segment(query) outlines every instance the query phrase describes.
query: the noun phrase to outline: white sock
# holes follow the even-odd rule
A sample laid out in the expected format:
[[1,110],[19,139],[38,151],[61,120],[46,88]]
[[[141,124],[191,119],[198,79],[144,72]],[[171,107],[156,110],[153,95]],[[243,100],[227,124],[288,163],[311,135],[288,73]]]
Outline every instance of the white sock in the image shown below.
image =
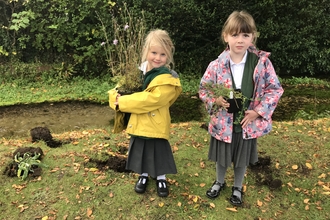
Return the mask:
[[[141,176],[148,177],[148,173],[142,173]],[[145,184],[146,183],[146,179],[144,178],[142,178],[142,184]]]
[[[157,180],[166,180],[166,176],[164,175],[159,175],[158,177],[157,175]],[[159,182],[159,188],[166,188],[166,184],[161,182]]]

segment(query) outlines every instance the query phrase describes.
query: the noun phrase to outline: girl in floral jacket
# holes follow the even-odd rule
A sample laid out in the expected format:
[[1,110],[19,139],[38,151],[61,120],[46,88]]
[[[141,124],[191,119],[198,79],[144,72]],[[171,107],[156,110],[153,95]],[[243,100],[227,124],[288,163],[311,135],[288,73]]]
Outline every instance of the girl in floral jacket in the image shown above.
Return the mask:
[[[258,162],[257,147],[257,138],[270,132],[272,124],[272,115],[283,92],[283,88],[281,86],[271,62],[268,58],[270,54],[256,49],[255,45],[257,37],[257,32],[254,20],[251,15],[244,11],[239,12],[235,11],[228,18],[224,25],[222,32],[222,39],[227,44],[227,48],[220,54],[218,58],[210,63],[201,80],[199,94],[200,99],[205,103],[206,108],[210,115],[210,121],[208,127],[208,131],[211,136],[208,158],[216,163],[216,173],[217,179],[206,193],[209,198],[217,198],[226,185],[225,180],[226,169],[234,163],[234,185],[232,188],[232,195],[230,199],[231,204],[235,206],[241,206],[243,194],[242,188],[244,176],[247,166]],[[235,112],[227,112],[230,106],[228,98],[224,95],[216,97],[214,95],[214,85],[221,85],[228,89],[239,90],[243,97],[243,107]]]

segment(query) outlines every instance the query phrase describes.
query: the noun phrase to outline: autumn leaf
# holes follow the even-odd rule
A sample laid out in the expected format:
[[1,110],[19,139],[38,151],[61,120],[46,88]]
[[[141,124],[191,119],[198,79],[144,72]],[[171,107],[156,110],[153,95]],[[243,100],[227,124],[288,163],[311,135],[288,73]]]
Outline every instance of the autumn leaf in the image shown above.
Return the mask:
[[322,186],[323,188],[323,190],[330,191],[330,188],[324,185]]
[[306,167],[311,170],[312,169],[312,165],[310,163],[306,163]]
[[259,200],[257,200],[257,206],[260,207],[263,205],[263,202]]
[[110,198],[113,198],[114,196],[113,192],[110,192],[109,195]]
[[213,208],[215,208],[215,204],[214,203],[210,203],[210,207]]
[[237,209],[235,208],[226,208],[226,210],[234,212],[237,212]]
[[151,199],[150,197],[150,200],[151,202],[155,200],[156,199],[152,197]]
[[307,204],[308,204],[310,199],[304,199],[304,203]]
[[158,205],[159,207],[163,207],[164,205],[163,201],[162,203],[161,201]]
[[91,208],[87,208],[87,216],[90,217],[91,217],[91,216],[93,212]]
[[204,187],[206,184],[205,183],[201,183],[200,186],[200,187]]
[[89,171],[92,172],[98,171],[98,168],[90,168]]
[[297,170],[298,169],[298,165],[294,165],[293,164],[292,169]]
[[179,149],[175,144],[172,148],[173,153],[179,150]]
[[178,202],[177,206],[180,207],[182,206],[181,202]]
[[286,184],[290,187],[294,187],[291,185],[293,184],[289,182],[289,183]]
[[276,163],[275,167],[277,168],[275,169],[279,169],[279,165],[281,164],[277,163]]
[[306,211],[310,210],[309,209],[309,205],[306,205],[305,208]]
[[319,178],[326,178],[326,174],[322,173],[322,174],[317,177]]

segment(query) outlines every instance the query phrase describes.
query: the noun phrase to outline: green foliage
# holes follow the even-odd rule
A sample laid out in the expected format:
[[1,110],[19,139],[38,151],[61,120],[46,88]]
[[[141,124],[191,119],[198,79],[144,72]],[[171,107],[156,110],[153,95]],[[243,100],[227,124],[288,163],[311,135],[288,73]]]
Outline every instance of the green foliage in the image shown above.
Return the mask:
[[[315,76],[328,73],[330,69],[330,62],[328,58],[330,54],[330,42],[328,38],[330,31],[330,7],[325,0],[310,1],[306,0],[300,0],[288,1],[280,0],[225,1],[168,0],[160,1],[136,0],[119,0],[114,2],[106,0],[69,0],[51,1],[41,0],[19,1],[5,0],[0,2],[0,40],[2,44],[0,61],[9,61],[13,58],[26,62],[39,61],[46,63],[55,63],[60,64],[65,61],[65,66],[72,66],[75,75],[100,75],[108,73],[106,52],[100,43],[106,42],[102,25],[106,27],[108,36],[114,36],[112,23],[114,15],[118,18],[124,10],[124,5],[127,1],[128,10],[135,16],[144,11],[146,29],[162,28],[168,31],[176,46],[176,51],[174,59],[176,72],[198,76],[204,72],[209,62],[215,59],[224,48],[220,40],[222,26],[229,14],[234,10],[246,10],[252,14],[255,19],[260,36],[256,45],[261,49],[272,53],[271,59],[278,74],[282,75],[311,75]],[[103,22],[101,26],[97,13]],[[114,13],[110,11],[116,6]]]
[[[35,154],[33,157],[29,154],[31,153],[24,153],[24,155],[22,157],[19,152],[14,156],[14,160],[18,165],[18,167],[17,176],[22,179],[20,180],[25,180],[27,177],[29,172],[34,172],[33,167],[34,166],[46,167],[48,166],[44,164],[39,160],[38,159],[40,156],[40,154]],[[22,174],[23,172],[23,176]]]
[[315,120],[321,118],[330,118],[330,112],[329,110],[325,110],[325,111],[320,113],[312,110],[308,112],[309,111],[302,110],[298,110],[296,114],[294,115],[294,119],[296,120],[300,119],[309,120]]
[[325,87],[330,88],[330,82],[325,80],[319,79],[312,77],[296,77],[292,76],[294,77],[287,79],[281,79],[281,82],[286,85],[293,85],[298,86],[305,85],[314,86]]

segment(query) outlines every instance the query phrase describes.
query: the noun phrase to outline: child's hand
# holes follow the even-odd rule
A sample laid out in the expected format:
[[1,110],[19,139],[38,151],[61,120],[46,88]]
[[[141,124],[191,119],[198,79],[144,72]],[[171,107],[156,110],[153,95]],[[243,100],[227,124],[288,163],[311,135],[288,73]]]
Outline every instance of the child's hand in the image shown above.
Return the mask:
[[116,97],[116,102],[113,104],[117,106],[118,104],[118,98],[122,95],[118,94]]
[[219,106],[226,108],[226,109],[229,108],[230,104],[221,96],[215,100],[215,103]]
[[253,121],[257,118],[259,117],[259,115],[256,111],[252,110],[248,110],[246,111],[245,112],[245,116],[241,122],[240,124],[242,125],[242,128],[245,128],[249,123]]

